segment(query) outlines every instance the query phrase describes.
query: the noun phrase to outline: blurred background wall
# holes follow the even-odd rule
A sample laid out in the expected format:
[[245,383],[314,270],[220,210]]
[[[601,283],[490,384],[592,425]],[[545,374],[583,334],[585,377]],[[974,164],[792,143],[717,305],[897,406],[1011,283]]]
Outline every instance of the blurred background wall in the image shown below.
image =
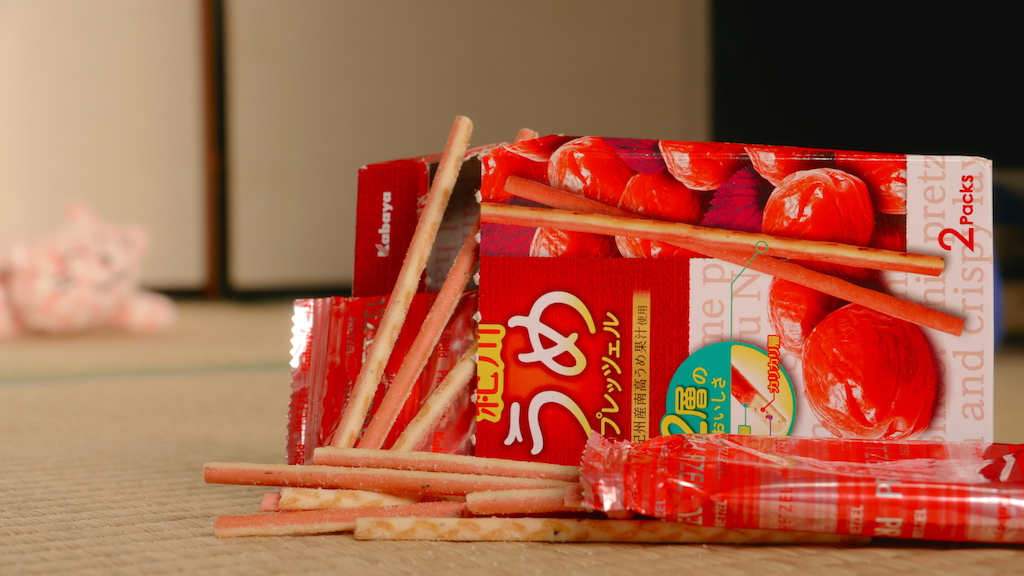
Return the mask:
[[710,138],[709,10],[707,1],[530,0],[526,2],[291,0],[0,0],[0,231],[9,238],[45,232],[60,223],[62,204],[71,197],[85,200],[109,220],[143,222],[154,237],[143,280],[151,288],[200,292],[209,281],[208,195],[204,94],[205,16],[215,9],[223,66],[226,285],[231,293],[344,289],[351,281],[355,186],[360,165],[440,151],[455,115],[465,114],[475,121],[474,145],[509,140],[524,125],[543,133],[592,134],[700,140]]
[[0,0],[0,246],[15,239],[31,238],[53,230],[64,222],[64,207],[69,199],[85,200],[104,218],[116,222],[140,222],[150,229],[151,243],[144,279],[147,285],[168,289],[197,289],[205,283],[204,174],[200,7],[199,2],[170,0]]
[[1022,125],[1013,65],[1021,60],[1013,19],[991,6],[929,11],[914,3],[866,3],[855,13],[842,4],[740,0],[525,0],[518,2],[378,0],[0,0],[0,242],[40,234],[59,226],[65,201],[82,198],[110,221],[144,223],[153,235],[143,281],[149,287],[181,293],[233,295],[344,291],[351,281],[356,170],[364,164],[440,151],[454,115],[465,114],[475,121],[474,145],[509,140],[521,126],[548,133],[698,140],[710,139],[920,153],[978,154],[994,158],[1002,196],[996,198],[997,244],[1005,271],[1024,279],[1024,153],[1018,143]]

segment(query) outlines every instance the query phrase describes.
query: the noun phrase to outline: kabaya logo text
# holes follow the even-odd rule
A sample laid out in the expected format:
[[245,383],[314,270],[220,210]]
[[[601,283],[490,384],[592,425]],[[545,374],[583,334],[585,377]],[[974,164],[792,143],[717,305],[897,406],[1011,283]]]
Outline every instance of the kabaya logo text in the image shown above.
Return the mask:
[[391,219],[393,208],[391,204],[392,198],[391,192],[385,191],[382,196],[382,205],[381,226],[377,231],[380,235],[380,242],[375,245],[377,250],[377,257],[387,257],[390,253],[390,245]]

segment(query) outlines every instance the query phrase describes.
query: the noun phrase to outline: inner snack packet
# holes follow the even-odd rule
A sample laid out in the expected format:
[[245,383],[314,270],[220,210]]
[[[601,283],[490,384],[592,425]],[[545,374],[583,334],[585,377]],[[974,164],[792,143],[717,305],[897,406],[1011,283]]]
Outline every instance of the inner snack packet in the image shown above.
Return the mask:
[[[291,371],[292,389],[289,411],[287,458],[289,464],[311,464],[314,449],[329,444],[388,301],[388,296],[373,297],[298,299],[294,306]],[[397,419],[384,447],[390,446],[408,423],[415,417],[423,401],[454,365],[476,338],[476,326],[473,316],[476,312],[477,292],[469,291],[464,294]],[[471,389],[455,398],[430,435],[430,443],[419,448],[425,451],[470,454],[473,428]],[[400,335],[367,418],[373,415],[430,308],[437,293],[419,293],[413,298],[406,323]]]
[[726,433],[862,439],[992,441],[993,424],[994,294],[990,162],[981,158],[868,153],[784,147],[587,137],[548,136],[495,148],[481,157],[480,349],[476,455],[573,465],[591,432],[635,442],[678,433]]
[[1024,455],[1024,445],[950,442],[846,440],[740,435],[676,435],[659,437],[637,444],[609,440],[594,433],[587,442],[582,461],[581,475],[585,506],[617,516],[630,513],[710,527],[785,530],[909,539],[1024,544],[1024,475],[1018,457]]

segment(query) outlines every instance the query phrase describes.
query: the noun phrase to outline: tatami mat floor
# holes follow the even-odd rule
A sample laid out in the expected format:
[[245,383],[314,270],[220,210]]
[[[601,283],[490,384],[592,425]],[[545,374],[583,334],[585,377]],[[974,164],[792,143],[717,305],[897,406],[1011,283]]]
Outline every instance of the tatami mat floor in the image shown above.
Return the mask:
[[[255,512],[264,489],[205,485],[202,480],[202,463],[211,460],[282,462],[289,383],[290,302],[248,304],[193,302],[180,305],[180,324],[169,334],[141,338],[112,333],[60,338],[32,338],[0,343],[0,574],[352,574],[369,575],[444,574],[451,576],[522,574],[601,575],[677,573],[745,575],[792,574],[866,575],[873,574],[1016,574],[1024,563],[1024,548],[977,546],[887,544],[848,548],[824,546],[760,547],[713,546],[389,543],[356,542],[348,535],[221,539],[211,535],[214,516]],[[1024,354],[1006,350],[997,362],[997,441],[1024,442],[1020,374],[1024,374]]]

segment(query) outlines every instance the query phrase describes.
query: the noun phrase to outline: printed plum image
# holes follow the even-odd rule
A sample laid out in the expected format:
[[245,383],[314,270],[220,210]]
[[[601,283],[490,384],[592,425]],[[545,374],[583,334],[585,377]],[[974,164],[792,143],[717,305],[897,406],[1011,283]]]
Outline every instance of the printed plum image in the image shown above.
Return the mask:
[[614,257],[619,255],[614,241],[611,237],[594,234],[559,230],[551,228],[537,228],[530,246],[530,257]]
[[547,184],[548,164],[551,156],[560,146],[571,139],[570,137],[548,136],[541,138],[521,141],[497,148],[482,157],[482,169],[494,176],[483,180],[480,192],[482,200],[493,202],[506,202],[512,197],[503,189],[506,178],[511,174]]
[[850,438],[899,439],[912,437],[928,427],[933,413],[939,378],[935,357],[923,331],[916,325],[851,303],[831,313],[814,328],[804,344],[804,377],[805,395],[812,410],[826,429],[836,436]]
[[707,198],[704,193],[690,189],[663,170],[655,174],[638,173],[631,177],[625,185],[618,207],[634,214],[646,216],[654,219],[678,222],[693,223],[699,221],[707,205]]
[[797,172],[785,178],[771,194],[765,207],[762,230],[766,233],[784,237],[837,242],[860,246],[868,245],[874,232],[875,216],[867,186],[858,178],[836,169],[823,168]]
[[714,190],[726,182],[738,170],[743,166],[746,156],[742,146],[731,144],[695,142],[682,142],[661,140],[660,149],[671,174],[691,189],[707,191]]
[[845,303],[841,300],[813,289],[785,280],[773,279],[769,288],[769,317],[775,333],[779,335],[783,347],[795,353],[802,353],[807,337],[820,322],[832,312]]
[[849,152],[836,152],[836,167],[858,177],[868,185],[876,209],[881,213],[895,215],[905,215],[907,211],[907,168],[905,156],[893,155],[889,158],[881,158],[877,155],[867,155]]
[[755,170],[764,178],[772,184],[777,186],[786,177],[795,172],[825,167],[834,167],[835,157],[833,152],[793,147],[767,146],[753,146],[747,145],[745,149]]
[[548,179],[551,186],[595,200],[611,206],[617,206],[628,181],[636,173],[625,164],[614,149],[598,137],[583,137],[571,141],[559,147],[551,156],[548,166]]
[[[834,168],[820,168],[793,173],[783,179],[769,197],[764,209],[762,231],[771,235],[808,240],[835,242],[858,246],[869,246],[874,234],[875,214],[867,187],[859,178]],[[804,266],[864,284],[874,282],[878,274],[870,270],[845,266],[802,262]]]

